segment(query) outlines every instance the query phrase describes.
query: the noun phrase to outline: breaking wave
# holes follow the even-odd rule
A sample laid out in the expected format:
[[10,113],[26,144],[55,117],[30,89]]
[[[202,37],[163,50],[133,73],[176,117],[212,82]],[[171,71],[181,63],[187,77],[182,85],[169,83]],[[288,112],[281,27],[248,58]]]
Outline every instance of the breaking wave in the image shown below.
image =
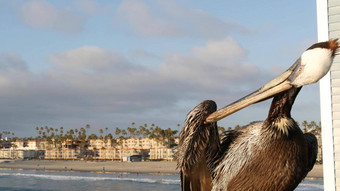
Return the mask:
[[112,176],[116,176],[117,177],[113,177],[105,176],[106,177],[98,176],[92,176],[70,175],[65,175],[45,174],[23,173],[13,173],[3,172],[5,173],[0,173],[0,177],[3,176],[14,176],[24,178],[26,177],[29,178],[46,179],[51,180],[68,181],[68,180],[72,181],[76,180],[77,181],[128,181],[135,182],[144,183],[171,184],[180,184],[180,181],[177,179],[157,178],[157,176],[147,177],[143,177],[143,176],[139,178],[137,177],[124,177],[125,175],[122,177],[118,177],[122,175],[117,175],[113,174]]

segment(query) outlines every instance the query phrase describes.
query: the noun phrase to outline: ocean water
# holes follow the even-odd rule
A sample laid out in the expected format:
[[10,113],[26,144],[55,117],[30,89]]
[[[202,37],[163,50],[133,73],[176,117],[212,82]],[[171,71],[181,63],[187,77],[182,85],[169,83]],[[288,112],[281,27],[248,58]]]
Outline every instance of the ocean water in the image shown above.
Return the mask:
[[[23,170],[0,170],[0,190],[7,191],[79,191],[130,191],[128,190],[134,191],[138,190],[143,191],[174,191],[180,190],[180,181],[178,175],[156,174],[146,174],[126,173],[122,174],[116,173],[99,173],[81,172],[59,171],[45,171]],[[323,191],[323,180],[305,180],[300,184],[296,190],[300,191],[304,191],[308,190],[313,191]]]

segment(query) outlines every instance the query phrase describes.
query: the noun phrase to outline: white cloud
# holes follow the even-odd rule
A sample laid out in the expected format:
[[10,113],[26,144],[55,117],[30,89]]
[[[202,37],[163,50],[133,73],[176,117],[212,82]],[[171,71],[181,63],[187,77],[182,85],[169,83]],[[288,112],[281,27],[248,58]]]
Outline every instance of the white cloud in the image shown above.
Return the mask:
[[[186,103],[196,104],[205,99],[212,99],[218,102],[226,103],[244,94],[244,86],[256,86],[260,83],[257,79],[260,73],[255,66],[246,62],[246,51],[230,37],[217,41],[210,41],[205,45],[192,48],[191,55],[185,55],[170,53],[164,57],[164,63],[157,69],[138,65],[127,60],[123,54],[93,46],[85,46],[48,56],[53,68],[39,73],[34,73],[18,68],[10,72],[0,68],[0,95],[1,99],[0,118],[0,125],[15,127],[21,122],[21,127],[30,124],[30,128],[42,125],[54,125],[76,124],[83,125],[87,123],[104,125],[113,124],[125,124],[133,121],[147,123],[171,123],[175,125],[181,123],[190,108],[181,104]],[[225,55],[211,50],[231,51]],[[15,59],[8,59],[12,63],[16,63]],[[13,120],[11,116],[17,116]]]
[[211,61],[211,59],[218,59],[231,61],[238,60],[245,60],[246,56],[246,52],[232,37],[228,37],[221,40],[217,40],[209,41],[206,46],[202,47],[193,47],[192,51],[196,57],[205,61]]
[[62,33],[69,34],[73,34],[77,33],[82,30],[82,26],[84,22],[84,20],[75,14],[68,8],[59,8],[54,6],[50,3],[44,0],[32,0],[26,2],[21,6],[19,11],[22,22],[32,27],[44,29],[49,29],[56,30]]
[[243,26],[234,22],[227,21],[223,21],[210,15],[210,14],[201,10],[192,9],[188,9],[179,5],[172,1],[158,1],[136,0],[124,0],[119,6],[116,11],[116,15],[121,25],[131,28],[133,32],[143,36],[165,36],[169,37],[178,36],[193,37],[216,38],[222,37],[232,32],[248,33],[250,31]]
[[98,71],[106,72],[111,69],[113,69],[120,72],[129,70],[134,67],[134,66],[127,61],[123,56],[118,53],[102,49],[98,47],[90,46],[85,46],[79,48],[50,56],[50,60],[56,67],[60,67],[64,70],[68,70],[81,69],[85,71],[91,72]]
[[[70,89],[90,98],[91,102],[102,103],[104,107],[111,107],[117,110],[121,109],[129,104],[129,107],[146,107],[146,104],[140,104],[142,98],[147,98],[146,94],[152,92],[156,95],[161,93],[154,92],[159,85],[162,79],[157,79],[157,74],[147,68],[133,64],[128,61],[121,55],[115,52],[102,49],[98,47],[89,47],[85,46],[72,50],[50,56],[50,60],[55,67],[49,71],[49,75],[56,79],[61,79]],[[145,100],[145,103],[149,102]]]
[[75,6],[78,10],[86,15],[88,15],[90,16],[103,11],[107,11],[109,9],[106,7],[101,7],[98,3],[98,1],[94,0],[75,0],[74,3]]
[[171,20],[165,20],[167,19],[152,14],[149,6],[142,1],[128,0],[124,0],[118,8],[116,14],[118,18],[123,23],[127,22],[137,33],[142,35],[149,36],[172,36],[177,34],[179,29]]
[[13,52],[8,52],[6,53],[0,53],[0,70],[13,70],[11,69],[18,70],[27,70],[27,65],[22,59],[19,55]]
[[254,65],[246,62],[246,51],[236,42],[230,37],[224,39],[211,41],[204,46],[196,47],[192,48],[193,56],[179,55],[169,55],[166,59],[166,63],[161,68],[162,74],[178,79],[191,84],[200,85],[201,89],[215,90],[232,84],[236,84],[241,81],[245,81],[250,78],[252,78],[259,74],[258,68]]

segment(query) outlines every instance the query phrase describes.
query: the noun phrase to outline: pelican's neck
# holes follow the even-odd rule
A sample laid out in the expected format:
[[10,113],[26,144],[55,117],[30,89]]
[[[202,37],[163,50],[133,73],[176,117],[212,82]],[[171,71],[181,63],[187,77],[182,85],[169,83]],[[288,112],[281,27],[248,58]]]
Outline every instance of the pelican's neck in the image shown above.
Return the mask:
[[278,129],[278,130],[284,134],[288,134],[290,128],[294,126],[294,121],[291,117],[291,109],[296,97],[300,91],[301,87],[297,88],[293,87],[293,88],[276,95],[273,99],[268,116],[265,122],[267,127],[274,128]]

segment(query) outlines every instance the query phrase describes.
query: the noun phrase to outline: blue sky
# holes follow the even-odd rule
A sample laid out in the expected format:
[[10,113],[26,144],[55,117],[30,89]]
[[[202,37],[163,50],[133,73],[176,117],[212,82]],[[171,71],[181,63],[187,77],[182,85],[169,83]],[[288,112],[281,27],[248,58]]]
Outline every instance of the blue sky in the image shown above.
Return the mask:
[[[45,126],[71,128],[80,128],[90,123],[94,131],[108,127],[113,133],[114,127],[127,128],[134,122],[138,125],[146,123],[153,123],[163,128],[177,128],[177,124],[182,124],[188,112],[196,105],[206,99],[215,100],[220,108],[255,90],[292,65],[305,49],[317,41],[316,16],[316,5],[314,1],[211,1],[129,0],[117,1],[71,0],[49,1],[45,0],[11,1],[0,0],[0,131],[12,131],[19,136],[28,136],[35,135],[35,126]],[[304,87],[297,99],[292,115],[297,121],[308,120],[320,121],[318,84]],[[252,121],[265,119],[270,105],[269,101],[247,108],[219,122],[224,127],[247,124]]]

